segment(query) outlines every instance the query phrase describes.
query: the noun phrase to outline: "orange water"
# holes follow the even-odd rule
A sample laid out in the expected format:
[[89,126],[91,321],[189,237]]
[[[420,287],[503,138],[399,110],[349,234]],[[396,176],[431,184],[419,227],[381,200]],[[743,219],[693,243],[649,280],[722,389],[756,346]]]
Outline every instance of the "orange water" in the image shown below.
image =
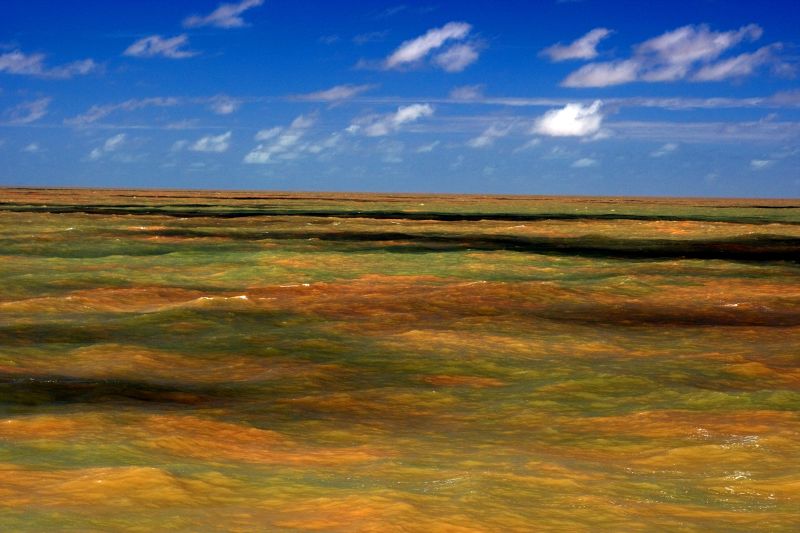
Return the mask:
[[800,202],[756,200],[474,197],[5,189],[0,194],[0,529],[6,531],[590,531],[792,531],[800,528]]

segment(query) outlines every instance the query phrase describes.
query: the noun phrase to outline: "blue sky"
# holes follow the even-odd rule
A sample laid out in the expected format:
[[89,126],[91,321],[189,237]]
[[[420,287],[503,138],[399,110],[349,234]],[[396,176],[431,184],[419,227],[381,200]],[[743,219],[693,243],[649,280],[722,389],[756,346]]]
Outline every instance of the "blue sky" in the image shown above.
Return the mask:
[[557,194],[745,196],[800,197],[800,3],[796,1],[630,1],[382,2],[246,0],[223,3],[215,1],[5,1],[0,22],[0,185],[24,185]]

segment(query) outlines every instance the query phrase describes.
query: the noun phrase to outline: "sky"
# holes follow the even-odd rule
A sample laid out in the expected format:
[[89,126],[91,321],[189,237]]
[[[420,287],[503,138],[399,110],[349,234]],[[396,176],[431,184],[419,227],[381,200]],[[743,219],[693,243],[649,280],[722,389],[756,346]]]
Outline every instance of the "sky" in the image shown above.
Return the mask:
[[796,0],[601,1],[593,0],[379,2],[290,0],[94,1],[3,0],[0,13],[0,185],[275,190],[764,197],[800,198],[800,3]]

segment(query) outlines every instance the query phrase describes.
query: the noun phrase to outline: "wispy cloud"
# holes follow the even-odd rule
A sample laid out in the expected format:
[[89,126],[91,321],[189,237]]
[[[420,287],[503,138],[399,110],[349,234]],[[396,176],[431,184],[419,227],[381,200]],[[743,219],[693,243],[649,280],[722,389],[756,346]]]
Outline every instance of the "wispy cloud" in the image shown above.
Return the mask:
[[430,153],[434,151],[441,143],[441,141],[437,140],[430,143],[419,146],[415,151],[418,153]]
[[123,133],[119,133],[107,139],[103,144],[103,145],[92,150],[89,155],[89,160],[99,160],[104,154],[117,151],[123,146],[127,139],[127,135]]
[[665,156],[674,152],[678,149],[678,144],[674,143],[666,143],[662,145],[662,146],[650,153],[651,157],[657,158]]
[[[404,42],[382,63],[385,69],[395,69],[419,63],[432,52],[442,47],[449,41],[461,41],[468,37],[472,28],[470,24],[463,22],[450,22],[439,28],[430,29],[424,34],[416,38]],[[457,72],[462,70],[479,58],[476,45],[469,43],[463,43],[452,47],[442,53],[435,56],[433,60],[434,64],[449,72]]]
[[397,6],[392,6],[383,10],[375,15],[375,19],[384,19],[392,17],[408,9],[408,5],[395,5]]
[[784,121],[761,120],[757,121],[736,122],[636,121],[620,121],[607,124],[612,129],[616,138],[625,138],[672,142],[676,139],[680,139],[681,143],[719,143],[751,141],[784,141],[797,143],[800,138],[800,122]]
[[744,53],[732,58],[720,61],[703,67],[694,74],[692,78],[695,81],[719,81],[732,78],[743,78],[752,75],[756,69],[772,61],[774,57],[773,51],[782,48],[776,44],[763,47],[752,53]]
[[380,42],[385,40],[389,33],[389,30],[384,30],[380,31],[376,31],[359,34],[353,37],[352,40],[355,44],[360,46],[372,42]]
[[40,151],[41,151],[41,149],[40,145],[36,142],[32,142],[25,146],[22,150],[23,152],[30,153],[36,153]]
[[492,124],[478,136],[467,141],[467,146],[474,148],[485,148],[493,145],[496,139],[497,139],[507,136],[511,131],[512,126],[507,124]]
[[244,163],[255,164],[266,164],[277,158],[288,159],[296,158],[303,149],[299,146],[303,137],[316,120],[313,116],[300,115],[286,128],[278,127],[259,131],[254,138],[262,142],[247,154],[244,159]]
[[21,103],[7,110],[4,114],[8,119],[8,123],[13,124],[28,124],[38,120],[46,115],[48,111],[48,107],[52,99],[48,97],[44,97],[36,100]]
[[595,159],[591,158],[581,158],[574,161],[571,165],[571,167],[576,168],[588,168],[598,166],[599,162]]
[[484,86],[479,84],[475,85],[468,85],[456,87],[450,91],[449,96],[451,99],[459,101],[474,101],[483,99],[483,94]]
[[594,59],[598,54],[596,48],[600,41],[611,35],[612,31],[606,28],[597,28],[592,30],[582,37],[574,41],[568,45],[556,44],[544,49],[541,54],[548,57],[553,61],[557,62],[575,59]]
[[598,100],[589,105],[573,103],[568,104],[562,108],[549,111],[535,121],[533,132],[543,135],[561,137],[582,137],[594,135],[600,133],[602,122],[604,117],[601,111],[601,102]]
[[199,152],[222,153],[227,151],[230,145],[230,140],[232,136],[232,131],[227,132],[216,136],[209,135],[201,138],[191,145],[189,149],[193,151]]
[[359,85],[345,84],[335,86],[328,89],[304,94],[295,95],[294,98],[298,100],[321,102],[339,102],[353,98],[370,90],[374,89],[377,86],[373,84],[365,84]]
[[687,25],[665,33],[635,46],[633,55],[627,59],[587,64],[569,75],[561,84],[567,87],[602,87],[638,81],[651,82],[664,82],[688,79],[694,81],[713,81],[752,74],[757,67],[772,59],[772,52],[777,48],[773,45],[765,47],[754,53],[714,63],[723,53],[744,41],[754,41],[762,37],[762,28],[755,24],[750,24],[735,30],[720,32],[713,31],[706,25]]
[[84,75],[96,70],[97,64],[91,59],[87,59],[76,61],[55,67],[48,68],[44,63],[45,55],[40,53],[26,54],[18,50],[14,50],[0,55],[0,73],[4,72],[9,74],[26,75],[51,79],[67,79],[79,75]]
[[375,147],[375,152],[381,156],[380,158],[382,162],[393,164],[401,163],[404,161],[403,156],[405,149],[405,143],[395,140],[382,139]]
[[767,168],[775,162],[771,160],[756,159],[750,160],[750,168],[754,170],[762,170]]
[[227,29],[243,27],[247,25],[241,15],[248,10],[262,5],[264,0],[243,0],[238,3],[222,3],[212,12],[206,16],[194,15],[187,17],[183,22],[184,27],[191,28],[206,26],[210,26]]
[[372,115],[355,120],[346,130],[350,133],[362,133],[367,136],[372,137],[384,136],[398,130],[405,124],[417,121],[421,118],[433,115],[434,109],[430,104],[413,104],[399,107],[396,112],[384,115]]
[[138,40],[129,46],[122,54],[126,56],[147,58],[160,56],[172,59],[182,59],[192,57],[198,54],[198,52],[182,48],[188,44],[188,37],[185,33],[177,36],[169,38],[163,38],[159,35],[152,35]]
[[179,105],[180,101],[178,98],[170,97],[152,97],[154,98],[135,99],[131,99],[118,104],[93,105],[89,110],[82,114],[64,121],[66,125],[81,126],[86,126],[99,120],[118,110],[132,111],[149,107],[167,107]]

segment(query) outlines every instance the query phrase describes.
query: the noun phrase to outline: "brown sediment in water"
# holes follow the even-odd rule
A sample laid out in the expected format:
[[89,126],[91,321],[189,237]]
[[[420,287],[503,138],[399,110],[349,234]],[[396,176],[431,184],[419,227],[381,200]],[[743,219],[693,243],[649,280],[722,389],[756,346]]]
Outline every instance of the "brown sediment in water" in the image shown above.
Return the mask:
[[50,191],[17,189],[0,191],[0,492],[0,529],[49,531],[70,523],[81,530],[482,531],[796,530],[800,372],[796,347],[800,342],[800,205],[796,201],[234,193],[171,191]]
[[221,476],[178,477],[162,469],[153,467],[111,467],[52,470],[46,471],[19,467],[12,464],[0,464],[0,507],[32,506],[51,507],[66,509],[79,509],[87,505],[114,508],[157,508],[167,505],[202,505],[225,499],[230,493],[229,482],[219,483]]

